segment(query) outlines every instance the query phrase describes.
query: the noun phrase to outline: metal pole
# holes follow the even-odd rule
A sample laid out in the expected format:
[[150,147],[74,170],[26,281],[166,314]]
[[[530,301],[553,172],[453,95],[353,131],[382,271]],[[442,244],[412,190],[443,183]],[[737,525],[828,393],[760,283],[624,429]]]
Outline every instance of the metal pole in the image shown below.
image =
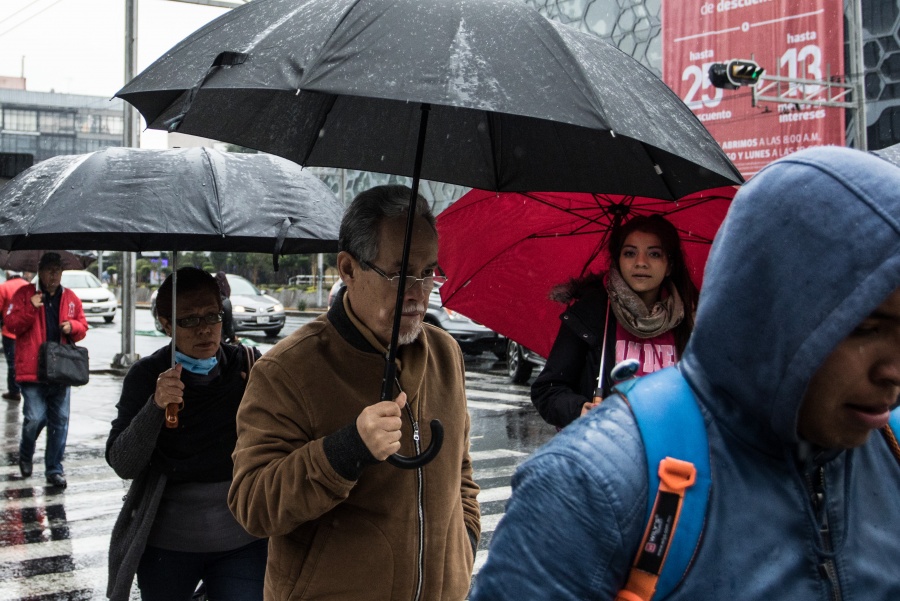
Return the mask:
[[[136,291],[135,272],[136,254],[132,252],[123,252],[122,257],[121,290],[122,294],[122,333],[121,352],[114,357],[112,367],[128,368],[139,358],[135,353],[135,303]],[[125,83],[131,81],[137,73],[137,62],[138,9],[136,0],[125,0]],[[124,103],[124,133],[126,146],[139,148],[139,114],[129,103]]]
[[323,291],[324,281],[323,266],[324,262],[322,253],[317,253],[317,307],[323,307]]
[[855,83],[854,91],[855,109],[855,148],[862,150],[867,150],[867,128],[865,88],[865,66],[863,54],[862,9],[861,0],[850,0],[850,6],[847,12],[849,41],[849,71]]

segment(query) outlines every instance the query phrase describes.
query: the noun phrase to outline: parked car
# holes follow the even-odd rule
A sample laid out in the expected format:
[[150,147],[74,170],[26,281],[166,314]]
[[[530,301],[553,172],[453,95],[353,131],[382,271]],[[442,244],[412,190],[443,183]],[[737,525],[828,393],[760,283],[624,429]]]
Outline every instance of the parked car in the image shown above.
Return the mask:
[[[505,358],[506,348],[505,339],[490,329],[449,308],[443,307],[439,291],[440,284],[436,282],[429,296],[429,301],[424,321],[447,331],[458,343],[463,352],[468,354],[477,355],[485,351],[492,351],[499,360]],[[343,280],[337,280],[333,286],[329,295],[328,303],[330,307],[338,292],[344,285]]]
[[446,330],[459,344],[464,353],[478,355],[485,351],[493,352],[499,358],[503,358],[505,350],[504,338],[492,330],[451,309],[444,307],[439,292],[440,286],[436,283],[429,297],[429,301],[424,320],[428,323]]
[[[85,318],[102,317],[106,323],[111,323],[114,319],[118,303],[116,296],[103,285],[98,278],[88,271],[78,270],[64,270],[61,276],[61,286],[72,290],[82,303]],[[33,278],[32,283],[37,285],[38,275]]]
[[[232,318],[235,332],[262,331],[268,336],[277,336],[285,324],[285,315],[284,306],[276,299],[263,293],[248,280],[238,275],[232,274],[225,274],[231,290]],[[151,294],[151,311],[156,317],[156,302],[157,290]],[[157,330],[163,331],[157,320],[156,325]]]
[[507,339],[505,355],[508,375],[513,383],[524,384],[530,378],[535,367],[542,369],[546,362],[544,358],[526,347],[510,339]]

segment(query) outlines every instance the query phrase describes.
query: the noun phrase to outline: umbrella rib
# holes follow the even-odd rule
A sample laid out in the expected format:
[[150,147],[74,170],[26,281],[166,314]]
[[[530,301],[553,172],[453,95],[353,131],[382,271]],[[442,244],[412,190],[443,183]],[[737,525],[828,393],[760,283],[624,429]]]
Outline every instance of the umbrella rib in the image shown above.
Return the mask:
[[212,182],[212,186],[215,199],[215,204],[217,213],[219,233],[224,236],[224,221],[222,216],[221,201],[218,188],[218,182],[215,169],[210,156],[206,148],[201,146],[201,151],[209,170]]

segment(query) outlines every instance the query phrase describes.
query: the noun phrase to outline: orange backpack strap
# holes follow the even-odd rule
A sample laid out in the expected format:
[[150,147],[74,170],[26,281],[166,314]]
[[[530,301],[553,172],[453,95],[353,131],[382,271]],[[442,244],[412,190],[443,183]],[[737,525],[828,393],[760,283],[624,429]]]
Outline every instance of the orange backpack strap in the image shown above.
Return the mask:
[[660,600],[669,595],[682,580],[700,543],[700,538],[705,521],[711,478],[708,440],[704,419],[692,390],[676,366],[618,384],[613,390],[624,398],[634,414],[641,435],[647,461],[648,489],[647,525],[626,585],[617,595],[617,601],[641,601]]
[[649,601],[654,595],[682,510],[685,491],[695,484],[697,471],[692,463],[667,457],[660,462],[658,474],[660,481],[652,512],[642,539],[641,545],[625,586],[616,597],[616,601]]

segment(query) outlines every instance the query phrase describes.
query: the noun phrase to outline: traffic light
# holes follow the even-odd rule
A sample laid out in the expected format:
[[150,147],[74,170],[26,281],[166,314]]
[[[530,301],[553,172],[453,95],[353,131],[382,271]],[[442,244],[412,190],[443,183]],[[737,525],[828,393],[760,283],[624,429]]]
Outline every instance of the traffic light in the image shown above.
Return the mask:
[[710,65],[708,72],[709,79],[713,86],[726,89],[736,89],[743,85],[751,86],[756,85],[760,77],[764,71],[755,61],[747,60],[732,59],[724,63],[714,63]]

